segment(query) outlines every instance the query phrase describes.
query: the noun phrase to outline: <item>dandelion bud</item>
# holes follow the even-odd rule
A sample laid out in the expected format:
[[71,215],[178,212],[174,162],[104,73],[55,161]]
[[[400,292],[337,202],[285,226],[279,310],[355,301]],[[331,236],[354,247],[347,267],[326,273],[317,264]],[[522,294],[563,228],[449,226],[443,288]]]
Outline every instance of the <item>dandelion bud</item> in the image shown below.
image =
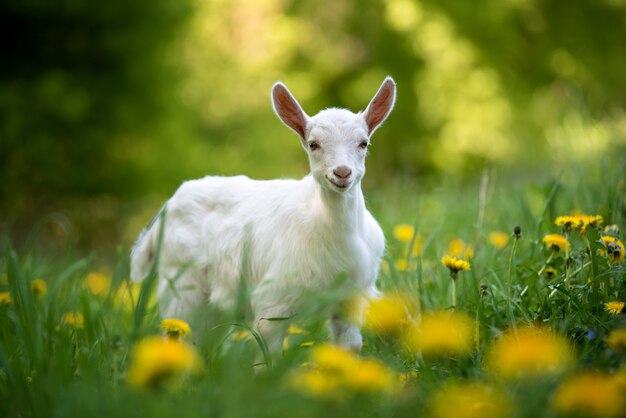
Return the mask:
[[489,289],[489,285],[485,283],[481,283],[479,289],[479,293],[480,297],[487,297],[488,295]]
[[521,237],[521,227],[519,226],[515,226],[514,229],[514,234],[516,239],[520,239]]

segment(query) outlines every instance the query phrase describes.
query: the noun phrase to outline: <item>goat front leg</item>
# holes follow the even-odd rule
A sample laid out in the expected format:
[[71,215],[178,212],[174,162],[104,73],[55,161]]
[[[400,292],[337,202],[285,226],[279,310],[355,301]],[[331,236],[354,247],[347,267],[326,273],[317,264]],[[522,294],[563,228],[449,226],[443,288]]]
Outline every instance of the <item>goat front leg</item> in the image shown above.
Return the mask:
[[330,328],[333,340],[339,346],[356,351],[360,351],[362,347],[363,343],[361,332],[362,319],[366,304],[366,300],[362,295],[358,295],[344,302],[340,305],[339,312],[332,316],[330,323]]

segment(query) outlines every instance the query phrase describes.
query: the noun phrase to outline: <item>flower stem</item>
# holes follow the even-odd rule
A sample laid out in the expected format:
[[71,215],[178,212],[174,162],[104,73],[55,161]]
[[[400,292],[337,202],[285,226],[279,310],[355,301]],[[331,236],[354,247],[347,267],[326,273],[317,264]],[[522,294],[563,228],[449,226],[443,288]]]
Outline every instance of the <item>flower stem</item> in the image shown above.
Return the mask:
[[453,275],[452,280],[452,303],[451,305],[454,310],[456,307],[456,279]]

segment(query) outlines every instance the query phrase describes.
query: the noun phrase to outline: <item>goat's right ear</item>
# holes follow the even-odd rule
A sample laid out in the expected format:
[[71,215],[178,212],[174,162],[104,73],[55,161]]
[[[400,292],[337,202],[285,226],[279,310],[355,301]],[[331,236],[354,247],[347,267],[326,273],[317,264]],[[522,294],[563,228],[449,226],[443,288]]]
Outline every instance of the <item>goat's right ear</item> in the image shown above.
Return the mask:
[[280,120],[293,130],[304,140],[305,136],[306,125],[309,118],[296,100],[284,84],[280,82],[276,82],[273,86],[271,96],[273,108]]

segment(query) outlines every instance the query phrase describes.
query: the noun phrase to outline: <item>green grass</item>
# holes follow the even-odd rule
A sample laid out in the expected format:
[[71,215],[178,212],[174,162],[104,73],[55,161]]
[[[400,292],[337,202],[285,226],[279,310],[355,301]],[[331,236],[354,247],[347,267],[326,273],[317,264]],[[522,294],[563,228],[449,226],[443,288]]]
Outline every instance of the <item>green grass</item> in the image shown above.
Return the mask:
[[[626,188],[623,164],[564,170],[555,177],[523,182],[513,178],[497,178],[495,171],[467,181],[443,181],[433,188],[403,182],[386,191],[367,191],[368,205],[382,225],[388,241],[386,259],[388,267],[380,274],[379,287],[384,291],[402,289],[420,300],[421,312],[451,309],[451,278],[439,261],[451,240],[458,237],[473,247],[472,270],[459,273],[456,309],[479,323],[478,345],[469,356],[447,356],[431,359],[406,352],[399,341],[366,332],[362,357],[378,359],[396,373],[415,371],[417,377],[396,394],[352,392],[341,399],[319,398],[301,393],[288,386],[289,377],[308,359],[311,349],[298,344],[310,340],[314,347],[327,339],[325,323],[329,303],[338,295],[317,295],[318,304],[294,319],[307,333],[290,336],[290,346],[271,368],[261,370],[253,365],[259,360],[263,345],[261,338],[235,342],[231,334],[245,328],[245,309],[221,313],[207,306],[201,326],[194,325],[194,344],[205,363],[203,372],[172,389],[139,390],[125,382],[133,345],[144,337],[158,333],[158,311],[150,299],[156,279],[154,271],[138,293],[121,304],[117,289],[128,280],[128,261],[123,251],[109,274],[112,282],[109,293],[96,297],[83,284],[84,277],[100,263],[97,254],[83,259],[71,253],[52,255],[35,248],[12,249],[8,241],[2,246],[0,272],[7,276],[0,289],[11,293],[12,303],[0,305],[0,417],[66,416],[186,416],[255,417],[300,416],[312,417],[375,416],[380,417],[429,416],[434,393],[451,382],[467,380],[486,382],[501,389],[512,401],[516,417],[555,416],[550,406],[555,388],[570,374],[583,370],[600,370],[611,374],[626,366],[626,357],[606,347],[606,336],[624,324],[624,315],[612,315],[604,310],[605,301],[626,300],[623,265],[612,265],[599,253],[598,232],[589,227],[585,239],[573,231],[570,235],[572,246],[567,263],[564,253],[555,254],[549,263],[559,271],[555,278],[540,273],[550,255],[541,240],[545,234],[561,232],[553,222],[555,217],[575,210],[604,216],[605,224],[624,226]],[[507,330],[528,323],[550,328],[566,337],[576,352],[576,364],[564,373],[531,380],[501,380],[485,369],[485,358],[494,340]],[[422,250],[418,256],[408,255],[405,244],[393,239],[392,228],[400,223],[414,225]],[[497,230],[511,234],[508,245],[500,250],[489,243],[488,233]],[[61,323],[66,312],[81,312],[85,325],[78,329]],[[45,278],[49,289],[44,296],[34,296],[29,284],[37,277]],[[407,257],[408,271],[397,270],[396,261]],[[514,226],[521,226],[521,239],[512,237]]]

